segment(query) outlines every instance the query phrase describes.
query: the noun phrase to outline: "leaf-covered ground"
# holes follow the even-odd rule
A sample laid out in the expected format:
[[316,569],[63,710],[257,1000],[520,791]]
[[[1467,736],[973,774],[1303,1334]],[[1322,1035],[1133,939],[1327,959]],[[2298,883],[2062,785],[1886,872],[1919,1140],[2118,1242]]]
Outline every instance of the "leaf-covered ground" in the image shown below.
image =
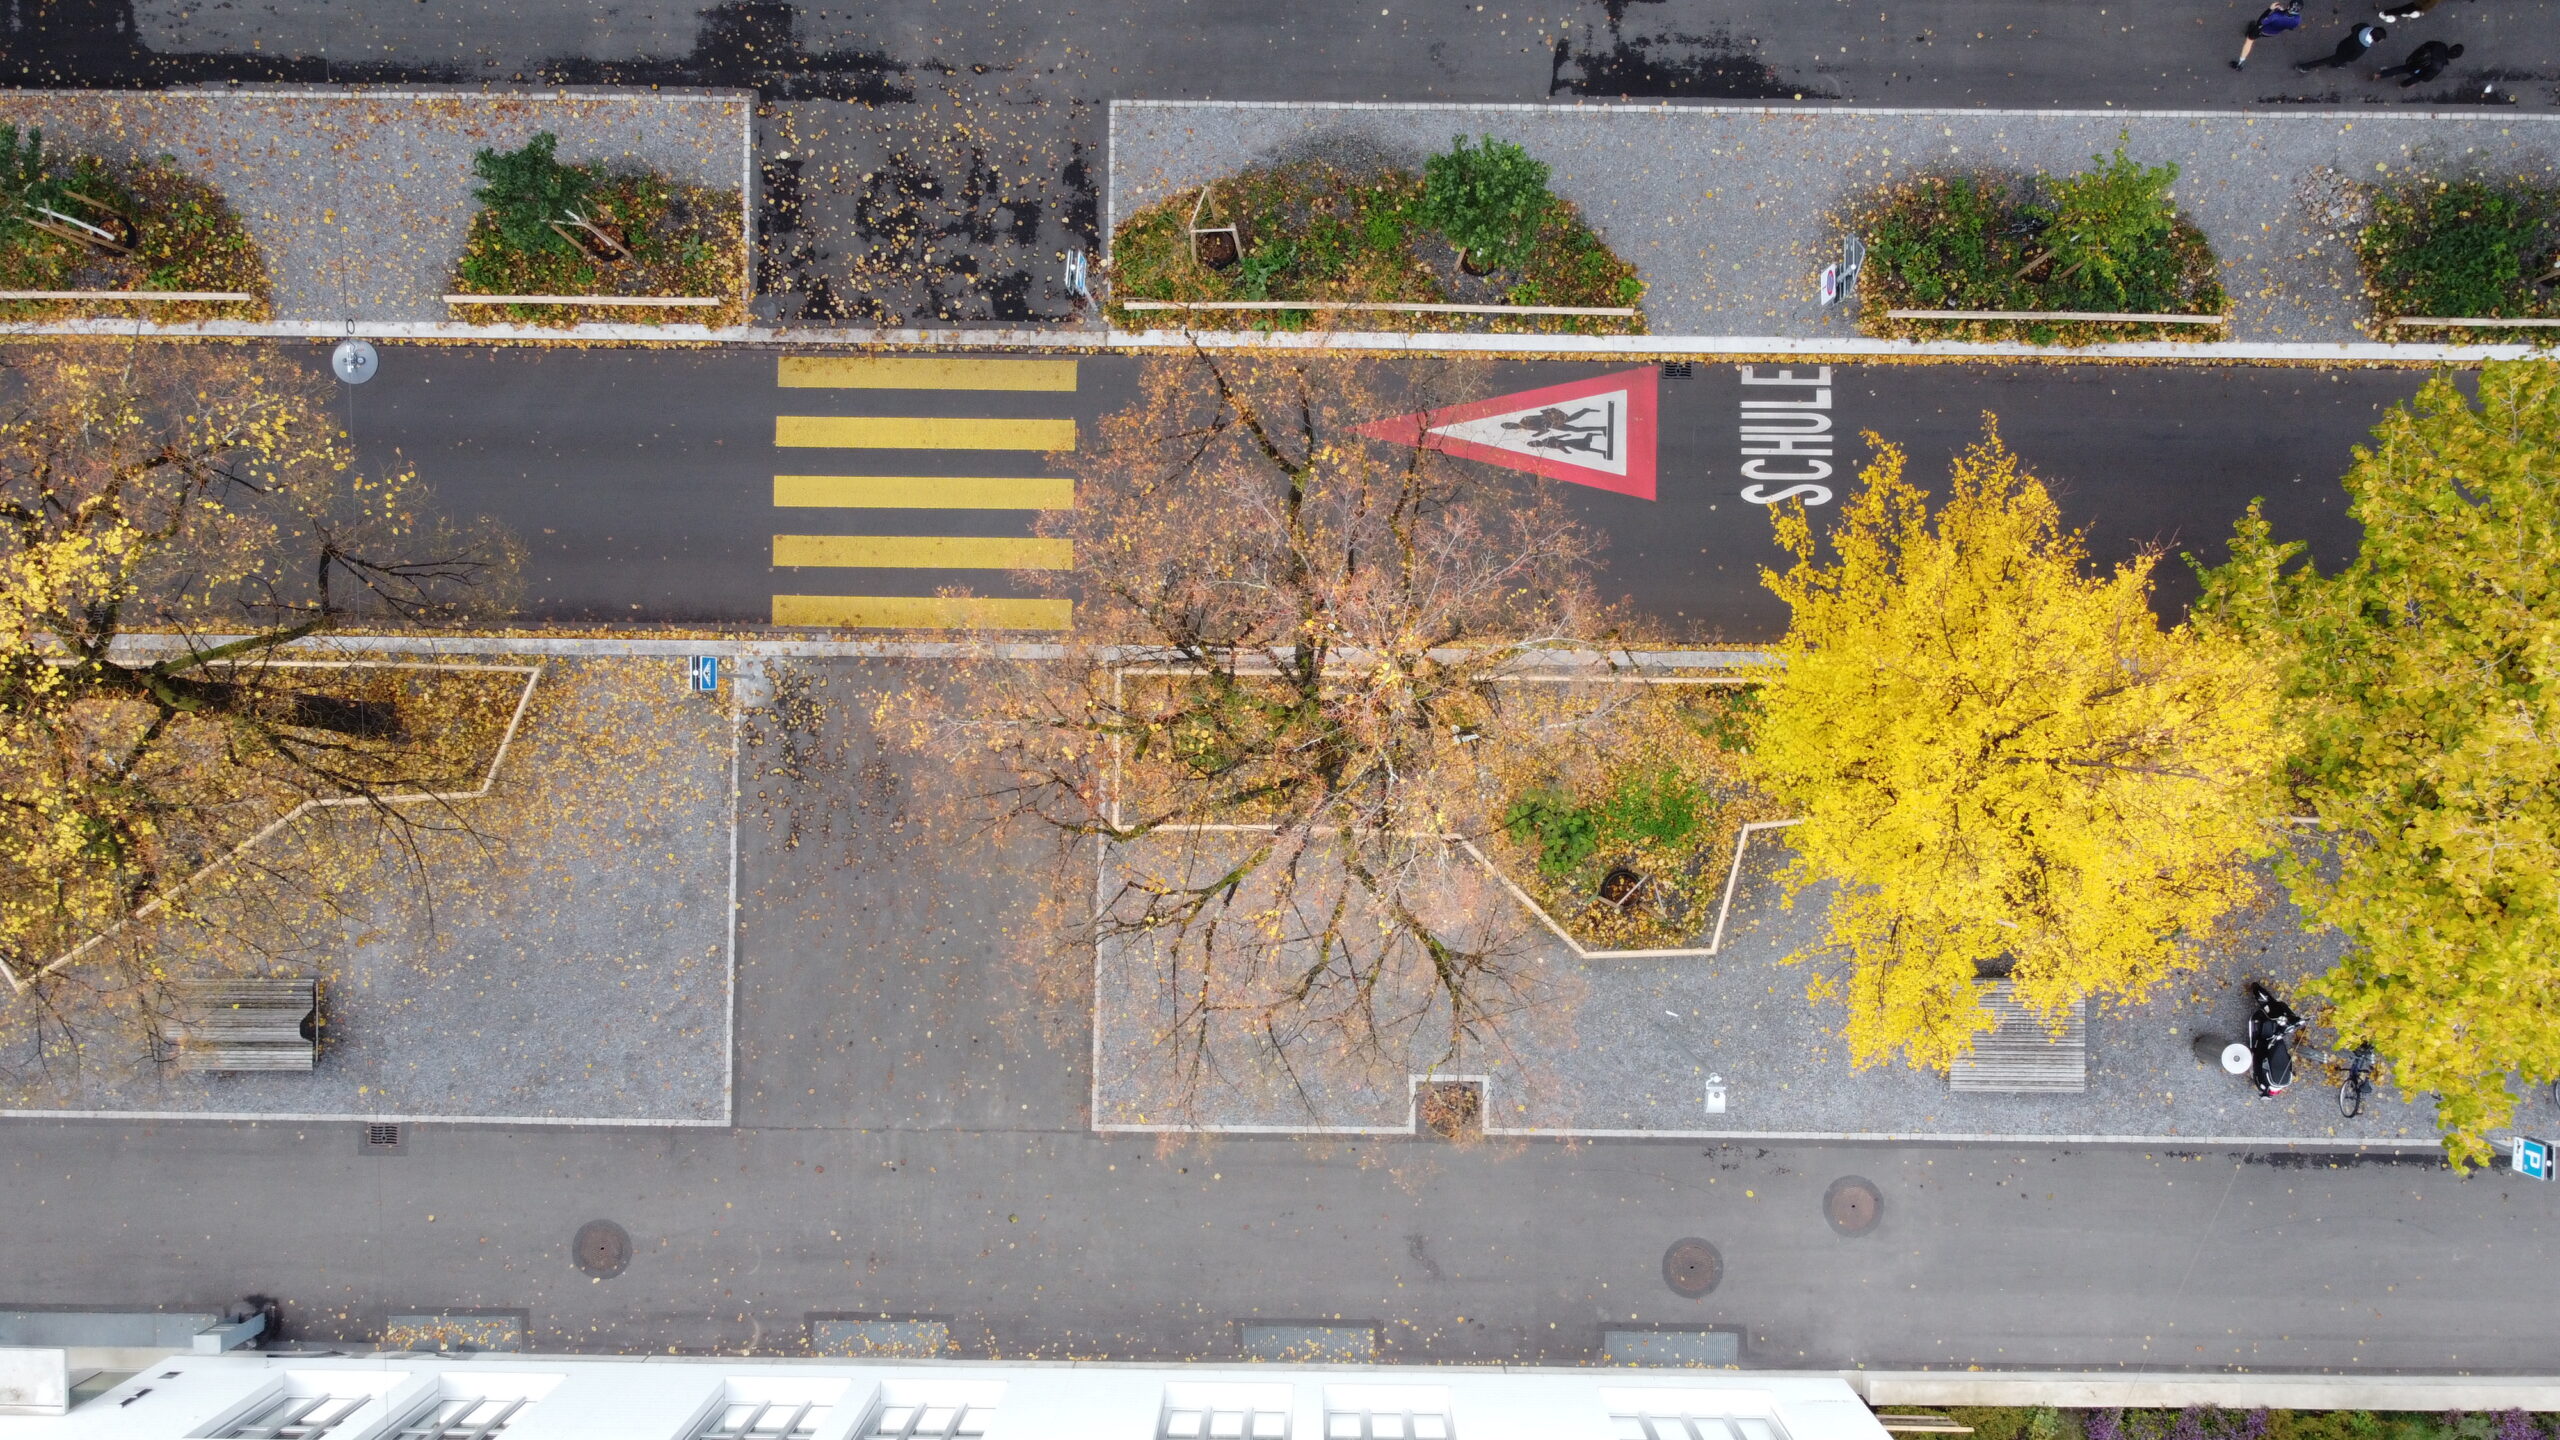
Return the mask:
[[104,207],[102,212],[82,207],[80,217],[96,224],[109,212],[131,228],[131,255],[117,255],[31,228],[19,226],[0,249],[0,290],[130,290],[246,293],[256,298],[245,302],[126,302],[87,300],[0,300],[0,320],[39,321],[107,315],[132,315],[162,323],[215,319],[262,320],[271,315],[271,294],[264,255],[226,199],[213,188],[158,159],[119,164],[81,155],[64,167],[73,189]]

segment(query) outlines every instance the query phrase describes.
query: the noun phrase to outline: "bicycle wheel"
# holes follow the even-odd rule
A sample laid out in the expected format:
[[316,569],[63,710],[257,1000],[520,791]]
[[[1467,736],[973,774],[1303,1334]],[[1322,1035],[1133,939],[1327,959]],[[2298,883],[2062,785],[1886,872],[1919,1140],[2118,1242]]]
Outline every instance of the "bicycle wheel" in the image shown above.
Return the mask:
[[2362,1101],[2370,1087],[2360,1073],[2352,1072],[2339,1086],[2339,1107],[2343,1118],[2355,1119],[2360,1113]]

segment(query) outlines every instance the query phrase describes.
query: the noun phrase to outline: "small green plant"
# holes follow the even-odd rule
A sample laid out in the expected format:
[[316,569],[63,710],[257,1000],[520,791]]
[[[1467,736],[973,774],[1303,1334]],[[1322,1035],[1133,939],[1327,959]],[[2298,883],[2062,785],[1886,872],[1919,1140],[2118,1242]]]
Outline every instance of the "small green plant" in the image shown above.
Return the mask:
[[488,209],[499,237],[508,245],[524,251],[574,251],[578,248],[555,227],[583,219],[580,212],[601,178],[592,168],[564,164],[556,158],[557,135],[546,131],[537,134],[521,148],[512,152],[476,151],[473,169],[485,183],[473,193]]
[[1628,774],[1600,809],[1605,831],[1614,839],[1649,842],[1666,848],[1679,845],[1697,832],[1703,796],[1674,771]]
[[24,228],[29,213],[37,207],[59,209],[64,200],[62,184],[44,148],[41,128],[30,128],[23,135],[13,124],[0,124],[0,241],[13,237]]
[[1504,827],[1516,840],[1537,845],[1539,870],[1550,880],[1561,880],[1572,874],[1598,850],[1599,822],[1591,811],[1574,805],[1569,796],[1544,790],[1524,794],[1509,807],[1503,818]]
[[1277,244],[1266,243],[1238,261],[1239,284],[1245,299],[1268,300],[1273,281],[1294,264],[1297,258],[1296,243],[1285,241]]
[[1426,163],[1422,218],[1456,244],[1471,269],[1514,269],[1522,263],[1554,199],[1547,189],[1549,167],[1529,156],[1521,146],[1486,136],[1478,147],[1457,136],[1449,153],[1431,157]]

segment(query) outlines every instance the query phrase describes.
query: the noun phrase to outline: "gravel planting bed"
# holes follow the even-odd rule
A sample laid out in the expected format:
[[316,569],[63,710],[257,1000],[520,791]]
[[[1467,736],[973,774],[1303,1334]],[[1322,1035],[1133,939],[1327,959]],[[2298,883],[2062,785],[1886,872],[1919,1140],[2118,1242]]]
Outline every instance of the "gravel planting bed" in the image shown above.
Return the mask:
[[43,127],[49,143],[121,160],[162,156],[221,191],[263,250],[274,288],[274,318],[280,321],[435,321],[490,318],[456,312],[442,303],[474,212],[472,154],[479,148],[514,149],[542,130],[558,133],[562,159],[614,168],[648,168],[680,183],[732,191],[747,183],[752,146],[752,97],[742,93],[238,89],[146,92],[23,91],[0,93],[0,120]]
[[1944,169],[2079,170],[2120,144],[2139,162],[2180,166],[2174,199],[2214,247],[2234,308],[2225,339],[2258,343],[2365,340],[2368,310],[2353,248],[2353,220],[2334,202],[2341,179],[2380,181],[2475,172],[2494,178],[2560,179],[2560,114],[2309,111],[2291,113],[2009,112],[1636,106],[1286,105],[1233,102],[1115,101],[1106,228],[1147,205],[1237,169],[1302,157],[1413,167],[1461,133],[1516,141],[1553,168],[1550,184],[1647,283],[1645,310],[1653,333],[1848,339],[1857,333],[1850,307],[1820,308],[1815,276],[1840,253],[1838,219],[1855,194]]

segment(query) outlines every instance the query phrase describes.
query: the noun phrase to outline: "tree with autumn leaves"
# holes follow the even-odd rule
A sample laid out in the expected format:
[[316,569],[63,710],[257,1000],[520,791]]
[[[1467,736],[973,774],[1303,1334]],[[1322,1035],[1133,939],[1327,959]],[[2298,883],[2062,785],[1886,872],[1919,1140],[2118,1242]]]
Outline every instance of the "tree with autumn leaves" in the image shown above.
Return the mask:
[[2210,574],[2202,608],[2213,622],[2278,661],[2289,733],[2280,776],[2290,807],[2317,817],[2325,844],[2288,857],[2283,875],[2307,914],[2348,937],[2346,957],[2309,987],[2341,1043],[2372,1042],[2403,1093],[2432,1093],[2450,1153],[2463,1164],[2488,1158],[2490,1134],[2513,1118],[2515,1084],[2560,1078],[2560,367],[2547,360],[2490,364],[2479,373],[2475,403],[2452,378],[2431,379],[2412,404],[2393,408],[2357,452],[2345,482],[2363,536],[2354,562],[2332,576],[2293,565],[2303,546],[2279,541],[2254,507],[2238,528],[2229,564]]
[[[450,687],[285,661],[290,646],[353,620],[398,625],[440,622],[505,606],[515,555],[495,532],[432,523],[409,476],[360,470],[320,383],[253,348],[77,342],[13,349],[0,360],[0,828],[0,961],[23,996],[70,951],[109,933],[303,800],[360,800],[393,829],[437,822],[391,801],[451,784],[470,764],[457,716],[440,707]],[[347,877],[306,874],[294,882],[321,895]]]
[[1834,528],[1819,543],[1800,505],[1777,513],[1778,540],[1797,560],[1765,581],[1794,608],[1781,675],[1770,683],[1752,757],[1759,781],[1804,819],[1791,830],[1790,892],[1833,886],[1824,939],[1841,967],[1822,987],[1846,1000],[1852,1057],[1943,1068],[1991,1024],[1976,983],[1987,968],[2006,970],[2022,1003],[2051,1015],[2092,996],[2134,1001],[2196,953],[2258,888],[2250,863],[2273,848],[2265,776],[2280,748],[2272,667],[2234,637],[2192,625],[2161,626],[2150,607],[2155,555],[2091,575],[2080,536],[2063,528],[2053,499],[1991,432],[1952,463],[1948,496],[1933,514],[1899,450],[1884,444]]
[[2540,360],[2486,366],[2473,401],[2445,377],[2387,415],[2345,478],[2363,538],[2355,562],[2333,576],[2295,565],[2303,546],[2278,540],[2254,504],[2188,620],[2165,627],[2152,615],[2150,554],[2096,575],[2044,489],[1992,435],[1954,461],[1947,499],[1933,512],[1889,445],[1820,544],[1800,507],[1780,511],[1777,532],[1797,563],[1766,580],[1795,610],[1753,753],[1759,779],[1799,813],[1791,887],[1836,886],[1824,934],[1854,1056],[1944,1066],[1989,1025],[1974,982],[1992,964],[2008,970],[2023,1001],[2050,1015],[2087,997],[2135,1001],[2171,972],[2207,961],[2228,917],[2254,901],[2268,860],[2311,922],[2336,927],[2350,943],[2341,962],[2302,989],[2338,1045],[2372,1042],[2404,1094],[2432,1094],[2449,1153],[2461,1164],[2482,1161],[2516,1105],[2515,1087],[2560,1074],[2560,631],[2560,373]]
[[1590,641],[1607,623],[1591,592],[1592,540],[1535,484],[1361,433],[1364,423],[1481,394],[1479,372],[1461,363],[1386,366],[1352,357],[1194,353],[1148,361],[1136,397],[1060,463],[1078,477],[1076,508],[1051,514],[1042,532],[1074,544],[1075,572],[1021,577],[1074,600],[1075,629],[1068,650],[990,651],[916,717],[923,742],[969,780],[973,802],[1059,839],[1069,875],[1066,927],[1132,980],[1177,1092],[1187,1099],[1223,1079],[1309,1067],[1403,1078],[1538,1012],[1548,974],[1517,944],[1523,917],[1452,841],[1483,833],[1502,761],[1526,748],[1570,745],[1616,703],[1557,707],[1563,684],[1515,685],[1524,667]]

